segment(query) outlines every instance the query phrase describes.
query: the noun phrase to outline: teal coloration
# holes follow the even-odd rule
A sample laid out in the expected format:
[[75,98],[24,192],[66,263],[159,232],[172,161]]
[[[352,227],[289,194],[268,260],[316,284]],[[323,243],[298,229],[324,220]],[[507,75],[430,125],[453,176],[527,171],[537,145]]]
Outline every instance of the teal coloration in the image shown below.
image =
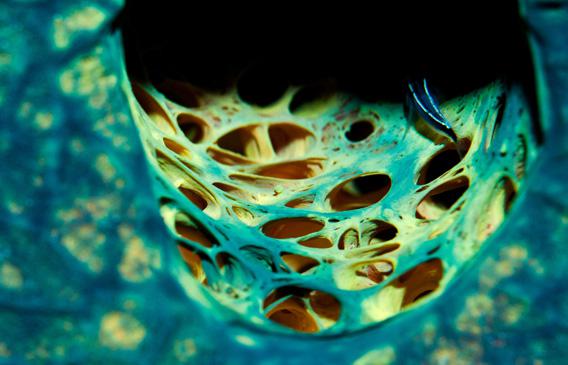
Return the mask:
[[[437,144],[411,127],[404,129],[399,121],[404,117],[401,105],[365,102],[340,93],[304,106],[304,110],[289,113],[288,103],[300,91],[292,90],[272,105],[262,109],[242,103],[234,90],[221,95],[204,94],[202,104],[190,108],[172,102],[149,83],[134,87],[133,112],[157,182],[162,215],[174,238],[181,239],[187,263],[199,283],[186,283],[189,296],[203,295],[214,305],[227,306],[216,310],[264,329],[279,332],[288,330],[271,322],[285,323],[297,330],[329,336],[363,329],[382,322],[396,315],[420,297],[422,303],[441,294],[502,221],[514,193],[522,187],[524,171],[532,166],[536,149],[519,89],[511,89],[508,107],[523,110],[516,125],[500,126],[495,125],[502,85],[495,83],[444,104],[445,111],[456,120],[460,133],[471,140],[466,156],[460,158],[455,148]],[[374,125],[375,131],[361,141],[350,142],[344,131],[362,119]],[[321,317],[307,297],[328,295],[327,317]],[[198,121],[204,125],[201,139],[186,138],[186,120]],[[436,156],[447,155],[456,162],[435,174]],[[399,278],[413,270],[418,270],[414,278],[403,285]],[[487,163],[480,157],[499,153],[499,158]],[[516,165],[520,171],[507,171],[506,167]],[[294,312],[294,320],[286,320],[288,311]],[[306,300],[307,311],[297,303]],[[503,134],[514,137],[497,141]],[[500,154],[504,147],[512,152]]]
[[[564,66],[568,63],[568,14],[562,9],[531,1],[521,1],[521,10],[529,26],[538,84],[539,108],[545,143],[527,151],[529,163],[515,201],[502,225],[459,268],[458,279],[445,286],[439,297],[380,323],[325,336],[285,332],[274,324],[255,323],[212,298],[212,294],[189,275],[175,247],[175,241],[159,213],[158,192],[172,192],[172,186],[154,181],[156,164],[146,154],[128,102],[132,102],[118,33],[112,34],[108,25],[123,5],[115,1],[35,2],[32,14],[30,1],[9,1],[0,5],[0,105],[3,111],[0,125],[2,169],[0,173],[1,218],[0,223],[0,364],[56,363],[161,364],[198,363],[249,364],[254,363],[303,364],[316,354],[319,362],[333,364],[404,363],[562,363],[568,355],[567,296],[563,270],[568,264],[565,242],[568,235],[568,136],[566,112],[568,83]],[[512,142],[519,131],[530,137],[530,124],[518,126],[519,112],[528,119],[527,108],[518,88],[511,88],[500,127],[487,150],[475,156],[478,172],[515,174],[513,165],[498,157],[523,150]],[[500,184],[497,174],[491,185],[472,178],[472,186],[487,192]],[[448,243],[437,255],[445,258],[461,252]],[[412,256],[406,256],[400,270],[412,267]],[[343,304],[344,311],[360,301],[354,297]],[[242,275],[226,276],[233,282],[243,281]],[[261,311],[260,298],[256,306],[247,309]],[[443,148],[423,139],[432,149]],[[279,215],[285,208],[281,207],[270,213]],[[427,248],[418,248],[418,254],[427,254]],[[485,110],[493,110],[488,97]],[[192,213],[203,214],[186,203]],[[349,211],[333,216],[349,217]],[[258,280],[269,284],[267,275]],[[343,290],[332,290],[340,298]],[[230,232],[230,223],[222,230]]]

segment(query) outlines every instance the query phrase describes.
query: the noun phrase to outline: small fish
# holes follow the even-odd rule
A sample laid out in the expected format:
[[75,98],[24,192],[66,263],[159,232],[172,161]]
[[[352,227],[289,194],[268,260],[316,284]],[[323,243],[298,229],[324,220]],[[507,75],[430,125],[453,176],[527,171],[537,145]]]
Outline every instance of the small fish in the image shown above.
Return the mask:
[[410,91],[409,97],[414,108],[423,119],[432,127],[448,137],[458,146],[458,139],[449,122],[440,110],[436,101],[429,90],[426,79],[422,79],[421,81],[412,81],[408,82],[409,93]]

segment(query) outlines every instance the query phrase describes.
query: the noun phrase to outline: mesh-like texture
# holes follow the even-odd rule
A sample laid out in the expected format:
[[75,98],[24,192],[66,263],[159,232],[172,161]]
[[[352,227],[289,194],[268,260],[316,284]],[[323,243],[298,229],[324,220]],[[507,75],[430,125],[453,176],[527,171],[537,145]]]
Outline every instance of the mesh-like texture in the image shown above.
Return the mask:
[[[185,269],[158,213],[143,154],[123,90],[127,88],[119,33],[111,34],[110,24],[124,4],[118,0],[67,1],[9,0],[0,3],[0,96],[1,118],[0,223],[0,364],[304,364],[314,359],[324,364],[564,364],[568,354],[568,294],[564,272],[568,264],[566,241],[568,234],[568,119],[562,108],[567,105],[568,11],[558,2],[519,1],[534,54],[538,101],[536,108],[544,137],[535,157],[529,148],[527,170],[509,214],[442,296],[364,331],[326,337],[258,331],[258,326],[240,325],[202,294]],[[478,149],[477,169],[498,162],[503,144],[508,154],[516,128],[527,129],[519,125],[520,93],[510,89],[500,128],[487,153]],[[471,188],[485,183],[480,179],[472,179]],[[180,280],[190,296],[180,290]]]
[[[455,145],[429,128],[422,120],[408,120],[401,104],[364,102],[350,95],[330,90],[305,98],[311,88],[290,87],[278,101],[262,108],[242,101],[236,88],[224,94],[208,93],[181,81],[167,80],[157,85],[134,82],[132,103],[140,133],[159,186],[161,212],[194,279],[187,284],[189,295],[220,303],[246,321],[267,328],[282,329],[271,322],[303,332],[342,333],[378,323],[441,293],[464,264],[478,251],[487,237],[498,228],[508,211],[534,153],[528,114],[521,106],[519,92],[497,82],[440,105],[459,137],[464,156],[462,160]],[[517,111],[517,125],[499,125],[505,109]]]

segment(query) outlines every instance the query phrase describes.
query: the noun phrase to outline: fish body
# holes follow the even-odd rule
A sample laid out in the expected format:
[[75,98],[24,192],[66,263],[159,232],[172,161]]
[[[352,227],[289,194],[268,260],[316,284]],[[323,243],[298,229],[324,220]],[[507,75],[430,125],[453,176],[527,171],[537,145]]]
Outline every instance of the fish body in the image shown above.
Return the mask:
[[451,125],[439,108],[438,104],[429,89],[425,78],[420,80],[416,80],[408,82],[409,99],[417,112],[431,127],[445,135],[457,144],[458,140],[457,136],[451,126]]

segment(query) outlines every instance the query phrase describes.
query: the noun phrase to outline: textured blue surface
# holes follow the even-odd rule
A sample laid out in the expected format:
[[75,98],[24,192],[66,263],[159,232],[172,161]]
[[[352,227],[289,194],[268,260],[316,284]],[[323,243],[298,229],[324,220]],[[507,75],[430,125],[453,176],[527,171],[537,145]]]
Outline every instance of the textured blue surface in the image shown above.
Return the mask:
[[460,279],[437,300],[369,330],[336,338],[313,338],[257,332],[242,324],[226,322],[215,313],[188,300],[169,268],[177,253],[160,218],[142,150],[121,85],[124,79],[119,35],[110,33],[109,24],[122,4],[109,1],[46,2],[42,1],[10,1],[0,4],[0,153],[2,165],[0,172],[0,363],[108,363],[117,364],[196,363],[200,364],[303,363],[316,354],[319,362],[332,364],[431,363],[562,364],[568,356],[568,301],[564,269],[568,263],[565,242],[568,235],[568,133],[566,126],[568,119],[568,12],[565,6],[551,8],[526,0],[521,7],[531,30],[538,77],[541,114],[545,128],[545,143],[523,186],[528,190],[515,205],[506,222],[471,263]]

